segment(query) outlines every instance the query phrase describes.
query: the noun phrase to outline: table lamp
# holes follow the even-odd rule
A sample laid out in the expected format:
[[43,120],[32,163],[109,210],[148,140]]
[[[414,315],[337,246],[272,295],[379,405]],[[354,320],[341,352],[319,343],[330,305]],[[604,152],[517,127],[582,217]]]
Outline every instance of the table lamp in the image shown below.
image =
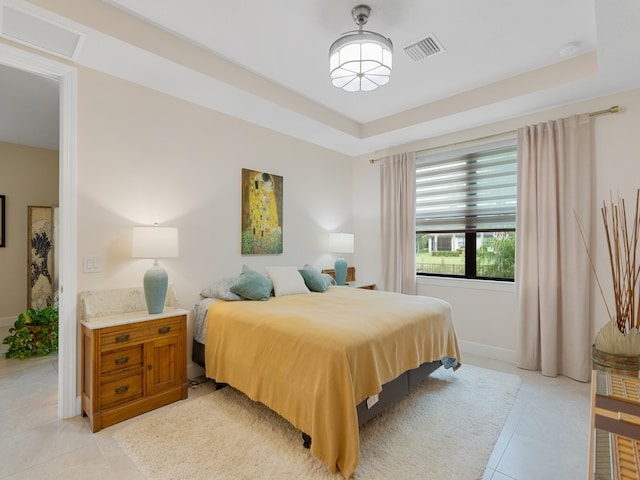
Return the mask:
[[166,271],[159,266],[158,259],[162,258],[177,257],[179,249],[178,242],[178,229],[170,227],[149,226],[133,227],[132,246],[132,257],[155,259],[152,267],[147,270],[143,278],[144,292],[149,314],[163,313],[168,285],[168,276]]
[[329,233],[329,248],[330,252],[339,254],[339,255],[334,264],[336,284],[341,285],[345,285],[347,266],[347,261],[343,258],[342,253],[354,253],[354,235],[347,233]]

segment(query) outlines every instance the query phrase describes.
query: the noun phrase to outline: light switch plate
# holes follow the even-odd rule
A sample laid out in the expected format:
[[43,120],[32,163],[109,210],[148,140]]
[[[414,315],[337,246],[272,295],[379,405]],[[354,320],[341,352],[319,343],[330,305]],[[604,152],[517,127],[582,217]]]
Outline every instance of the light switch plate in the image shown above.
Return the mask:
[[87,255],[83,257],[83,273],[97,273],[102,271],[102,261],[101,256],[97,255]]

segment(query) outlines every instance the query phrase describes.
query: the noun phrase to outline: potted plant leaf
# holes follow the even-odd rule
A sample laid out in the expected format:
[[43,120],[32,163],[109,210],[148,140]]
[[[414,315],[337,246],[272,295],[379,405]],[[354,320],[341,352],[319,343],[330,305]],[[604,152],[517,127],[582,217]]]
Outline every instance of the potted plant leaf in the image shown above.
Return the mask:
[[3,339],[3,344],[9,345],[9,349],[5,354],[5,358],[17,358],[22,359],[33,356],[43,356],[58,350],[58,307],[54,305],[38,310],[30,308],[20,314],[14,324],[9,330],[10,335]]
[[609,319],[596,336],[592,351],[592,359],[595,368],[638,377],[640,370],[640,334],[639,329],[640,319],[640,188],[636,193],[635,214],[628,220],[625,202],[619,195],[616,201],[611,197],[609,204],[604,203],[601,210],[608,253],[613,299],[613,306],[608,302],[597,274],[591,254],[589,257],[594,274],[608,313]]

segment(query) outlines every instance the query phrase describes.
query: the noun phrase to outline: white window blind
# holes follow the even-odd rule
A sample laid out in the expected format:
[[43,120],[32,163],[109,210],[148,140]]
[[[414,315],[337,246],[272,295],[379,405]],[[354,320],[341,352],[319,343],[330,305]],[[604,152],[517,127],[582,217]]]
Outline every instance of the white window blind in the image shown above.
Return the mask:
[[515,228],[516,209],[517,153],[516,139],[505,142],[478,147],[435,154],[418,154],[416,161],[416,232],[509,230]]

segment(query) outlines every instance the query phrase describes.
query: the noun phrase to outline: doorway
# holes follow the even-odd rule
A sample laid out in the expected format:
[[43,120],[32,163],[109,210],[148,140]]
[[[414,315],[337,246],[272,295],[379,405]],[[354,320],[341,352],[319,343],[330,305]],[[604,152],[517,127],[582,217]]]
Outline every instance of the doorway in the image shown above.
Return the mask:
[[77,186],[76,182],[77,168],[77,75],[76,68],[0,43],[0,64],[35,74],[58,80],[60,101],[59,184],[59,310],[58,396],[58,418],[68,418],[80,414],[80,398],[77,394],[77,325],[76,306],[77,284],[76,262],[77,242]]

